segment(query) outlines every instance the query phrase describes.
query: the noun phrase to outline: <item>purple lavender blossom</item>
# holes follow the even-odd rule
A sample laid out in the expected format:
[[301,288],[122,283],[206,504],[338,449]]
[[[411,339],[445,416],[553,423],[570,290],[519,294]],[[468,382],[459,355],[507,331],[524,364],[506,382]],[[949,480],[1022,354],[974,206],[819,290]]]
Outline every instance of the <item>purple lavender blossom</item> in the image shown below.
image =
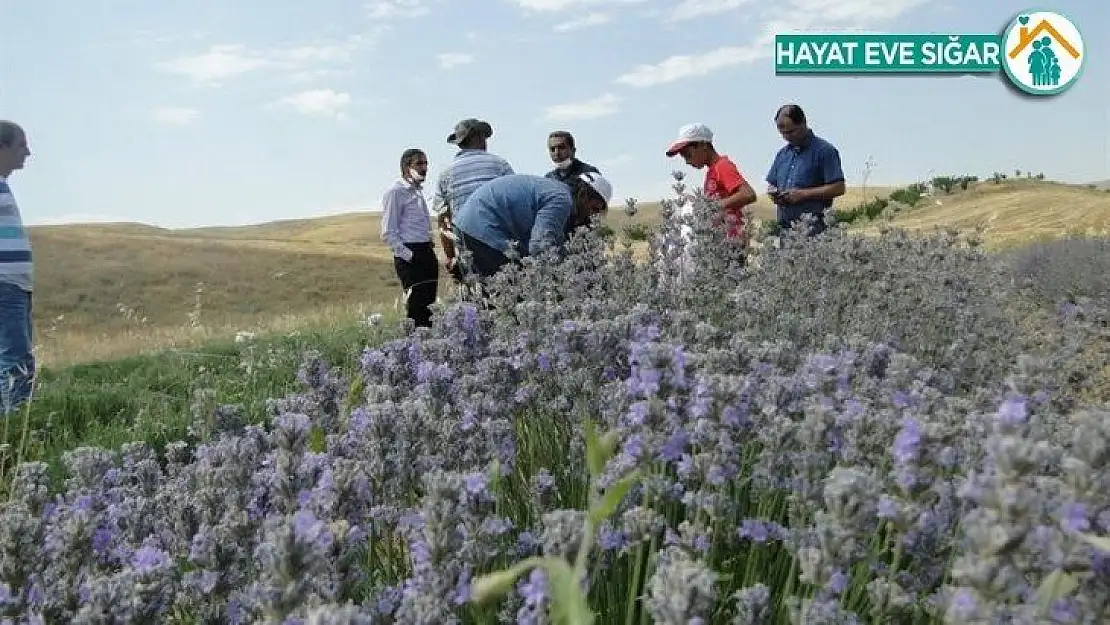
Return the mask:
[[[786,620],[815,623],[1062,623],[1106,620],[1110,557],[1080,536],[1110,534],[1110,420],[1098,403],[1109,316],[1097,301],[1031,311],[982,250],[948,233],[917,236],[895,230],[864,239],[835,228],[811,241],[794,231],[747,249],[730,244],[711,226],[717,207],[698,195],[662,206],[663,223],[646,241],[649,262],[588,230],[572,237],[565,259],[523,259],[489,282],[489,299],[445,302],[433,328],[410,334],[379,329],[372,346],[352,345],[346,367],[309,351],[289,377],[304,388],[256,408],[221,404],[218,392],[198,392],[198,420],[188,441],[68,451],[57,469],[41,462],[11,467],[8,500],[0,504],[0,615],[9,622],[383,623],[551,622],[553,594],[547,571],[532,567],[492,606],[471,604],[477,578],[537,555],[574,561],[585,544],[589,606],[606,622],[766,625]],[[615,447],[596,484],[588,481],[584,420],[611,436]],[[633,470],[641,478],[586,535],[589,508]],[[1068,592],[1041,608],[1037,586],[1059,571],[1076,572]],[[684,224],[703,244],[685,247]]]

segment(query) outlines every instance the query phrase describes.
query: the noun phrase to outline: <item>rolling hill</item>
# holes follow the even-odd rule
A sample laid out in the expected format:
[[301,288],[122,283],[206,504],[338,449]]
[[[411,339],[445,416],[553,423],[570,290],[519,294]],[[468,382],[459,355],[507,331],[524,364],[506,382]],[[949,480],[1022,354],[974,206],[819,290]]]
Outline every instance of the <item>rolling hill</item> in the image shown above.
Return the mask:
[[[996,184],[990,181],[977,183],[965,191],[926,197],[915,207],[900,212],[888,223],[897,227],[920,231],[949,226],[958,227],[962,232],[982,225],[988,246],[998,248],[1036,240],[1073,234],[1102,236],[1110,233],[1110,192],[1086,186],[1032,179],[1019,179]],[[863,224],[860,229],[866,232],[875,230],[875,224]]]
[[[152,348],[187,345],[216,336],[228,336],[240,331],[293,329],[314,320],[353,319],[374,311],[400,310],[400,290],[387,247],[379,239],[380,217],[373,213],[354,213],[322,218],[278,221],[249,226],[166,229],[140,224],[79,224],[30,228],[37,259],[36,328],[41,361],[52,364],[113,357]],[[1072,223],[1104,232],[1110,225],[1110,194],[1085,187],[1024,180],[995,185],[985,181],[964,192],[929,199],[897,216],[894,224],[911,228],[926,228],[947,223],[966,227],[981,221],[992,222],[995,236],[1057,235]],[[658,203],[640,203],[635,217],[628,216],[616,205],[606,220],[614,228],[633,223],[656,224],[660,215]],[[869,197],[886,195],[892,189],[877,187],[864,191],[854,187],[836,206],[850,207]],[[773,218],[773,206],[762,198],[753,211],[757,219]],[[445,275],[441,294],[450,289]]]

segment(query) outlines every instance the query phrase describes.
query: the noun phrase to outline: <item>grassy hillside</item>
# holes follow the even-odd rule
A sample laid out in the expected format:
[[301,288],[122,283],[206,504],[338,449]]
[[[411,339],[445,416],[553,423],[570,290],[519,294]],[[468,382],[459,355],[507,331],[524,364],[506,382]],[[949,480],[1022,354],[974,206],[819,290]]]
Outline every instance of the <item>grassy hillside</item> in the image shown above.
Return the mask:
[[[211,338],[231,336],[240,331],[284,330],[327,319],[351,320],[371,312],[398,311],[401,293],[388,249],[380,240],[380,217],[373,213],[353,213],[314,219],[285,220],[247,226],[169,229],[134,223],[45,226],[30,229],[39,262],[35,313],[40,358],[44,364],[64,364],[129,355],[156,348],[194,345]],[[633,223],[651,225],[659,222],[659,203],[641,203],[637,215],[630,218],[616,205],[608,221],[617,228]],[[773,207],[762,199],[757,212],[763,217],[773,216]],[[853,190],[846,202],[858,201],[861,191]]]
[[[286,330],[325,320],[352,320],[372,312],[398,311],[401,294],[388,250],[379,239],[380,217],[372,213],[356,213],[313,219],[287,220],[248,226],[171,230],[139,224],[85,224],[31,228],[39,264],[35,314],[41,362],[54,365],[130,355],[154,348],[195,345],[210,338],[234,336],[239,331]],[[969,191],[927,199],[896,217],[895,224],[918,228],[992,220],[995,235],[1060,234],[1072,223],[1102,231],[1110,225],[1110,195],[1084,187],[1025,180],[978,184]],[[633,218],[626,215],[621,204],[614,206],[607,220],[613,228],[659,223],[659,203],[642,202]],[[853,188],[835,204],[841,210],[892,192],[889,187]],[[773,219],[773,205],[762,197],[753,210],[757,219]],[[450,289],[445,275],[441,293]]]
[[1009,247],[1032,241],[1056,238],[1069,234],[1088,235],[1104,235],[1110,232],[1110,193],[1084,185],[1075,185],[1035,179],[1019,179],[1000,182],[984,181],[971,185],[965,190],[955,189],[949,193],[938,191],[932,195],[924,197],[913,206],[904,206],[892,213],[888,222],[885,218],[859,225],[862,232],[874,232],[879,223],[889,223],[894,226],[920,231],[931,230],[938,227],[955,227],[963,231],[982,226],[988,246],[996,248]]
[[351,317],[366,311],[392,308],[401,291],[384,246],[315,244],[295,241],[252,239],[237,240],[100,225],[39,228],[31,230],[37,257],[36,326],[41,357],[45,363],[75,362],[135,353],[144,348],[185,345],[243,330],[284,329],[323,317]]

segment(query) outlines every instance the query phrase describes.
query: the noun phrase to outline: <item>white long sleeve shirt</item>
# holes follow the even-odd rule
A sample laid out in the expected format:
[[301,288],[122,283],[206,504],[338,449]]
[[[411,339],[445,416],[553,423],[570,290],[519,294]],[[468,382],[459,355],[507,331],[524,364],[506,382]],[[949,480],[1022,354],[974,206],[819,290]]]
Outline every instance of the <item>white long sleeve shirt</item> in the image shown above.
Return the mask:
[[404,245],[408,243],[424,243],[431,242],[431,220],[429,211],[421,188],[403,179],[399,179],[386,191],[382,202],[383,210],[381,220],[381,237],[391,248],[393,255],[407,261],[412,260],[413,252]]

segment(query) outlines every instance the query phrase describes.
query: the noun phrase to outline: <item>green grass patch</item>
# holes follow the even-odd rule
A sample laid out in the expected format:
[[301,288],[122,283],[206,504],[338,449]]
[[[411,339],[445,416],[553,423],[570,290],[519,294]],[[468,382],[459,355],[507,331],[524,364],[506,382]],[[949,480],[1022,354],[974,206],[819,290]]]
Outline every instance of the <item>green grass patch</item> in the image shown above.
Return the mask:
[[876,197],[860,203],[853,207],[841,210],[834,210],[833,214],[837,222],[845,224],[859,223],[872,221],[880,217],[889,210],[898,211],[916,207],[929,192],[930,183],[935,192],[951,193],[957,188],[964,191],[980,179],[975,176],[962,175],[964,176],[942,176],[934,177],[929,184],[915,183],[894,190],[885,197]]
[[160,451],[166,443],[185,439],[196,414],[203,414],[220,404],[240,404],[251,422],[264,420],[267,400],[301,390],[295,374],[306,352],[314,349],[329,363],[350,372],[356,365],[363,348],[397,335],[397,323],[385,322],[377,326],[357,325],[310,328],[293,333],[254,337],[248,341],[221,340],[191,350],[167,350],[128,358],[70,366],[56,370],[40,368],[34,398],[3,424],[0,460],[4,476],[20,461],[46,461],[58,472],[63,452],[82,446],[114,448],[128,442],[145,441]]

